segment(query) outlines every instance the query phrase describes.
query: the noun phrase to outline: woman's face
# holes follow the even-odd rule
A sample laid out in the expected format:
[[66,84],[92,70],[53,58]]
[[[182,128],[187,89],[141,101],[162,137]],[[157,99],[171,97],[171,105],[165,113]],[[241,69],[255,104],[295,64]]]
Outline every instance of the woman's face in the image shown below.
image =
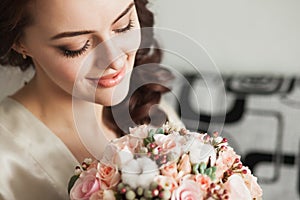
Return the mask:
[[140,43],[140,34],[138,18],[133,0],[124,0],[120,1],[114,0],[37,0],[29,6],[29,11],[33,19],[33,24],[26,28],[20,42],[26,54],[32,58],[36,69],[38,84],[44,88],[48,95],[56,95],[50,92],[59,94],[66,93],[82,99],[93,100],[103,105],[110,105],[115,104],[122,100],[127,94],[129,85],[129,75],[133,67],[136,52]]

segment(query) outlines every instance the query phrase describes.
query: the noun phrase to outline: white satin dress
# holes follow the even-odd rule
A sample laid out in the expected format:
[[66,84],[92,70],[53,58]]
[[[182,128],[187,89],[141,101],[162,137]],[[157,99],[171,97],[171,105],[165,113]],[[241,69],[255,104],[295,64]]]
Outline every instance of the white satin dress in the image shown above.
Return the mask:
[[0,200],[57,200],[68,199],[67,187],[69,179],[73,174],[75,166],[79,164],[74,156],[60,139],[47,127],[22,105],[16,101],[10,98],[5,98],[0,105]]

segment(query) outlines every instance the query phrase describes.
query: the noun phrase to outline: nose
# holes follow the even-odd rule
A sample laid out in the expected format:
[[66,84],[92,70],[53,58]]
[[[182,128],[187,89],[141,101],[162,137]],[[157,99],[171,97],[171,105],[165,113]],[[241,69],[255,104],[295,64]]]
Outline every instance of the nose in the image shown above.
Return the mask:
[[125,64],[126,59],[126,55],[118,45],[114,43],[115,42],[111,40],[107,40],[99,44],[94,50],[94,65],[99,68],[104,69],[113,69],[117,71],[118,70],[122,68]]

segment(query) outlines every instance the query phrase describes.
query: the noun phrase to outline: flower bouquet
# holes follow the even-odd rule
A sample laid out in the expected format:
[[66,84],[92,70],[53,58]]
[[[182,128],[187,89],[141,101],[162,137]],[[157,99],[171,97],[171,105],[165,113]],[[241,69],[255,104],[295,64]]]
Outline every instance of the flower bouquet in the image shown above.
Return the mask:
[[253,176],[248,168],[241,163],[240,158],[228,144],[226,138],[222,138],[216,132],[211,136],[194,132],[167,123],[159,128],[151,128],[145,124],[134,128],[130,128],[130,134],[114,140],[107,146],[102,159],[98,161],[93,161],[87,158],[81,165],[76,167],[75,174],[71,179],[69,183],[69,191],[71,200],[86,199],[96,200],[100,199],[111,200],[134,200],[139,199],[146,200],[150,199],[165,200],[169,199],[176,200],[200,200],[208,199],[213,200],[221,199],[246,200],[261,199],[262,195],[262,191],[260,187],[257,183],[257,178]]

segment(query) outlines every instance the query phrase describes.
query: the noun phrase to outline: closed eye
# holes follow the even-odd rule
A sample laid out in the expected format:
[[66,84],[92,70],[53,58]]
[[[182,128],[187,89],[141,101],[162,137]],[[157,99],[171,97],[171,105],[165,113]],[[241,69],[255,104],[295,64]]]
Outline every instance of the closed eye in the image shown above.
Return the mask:
[[123,28],[117,29],[114,30],[115,33],[123,33],[128,31],[132,29],[134,26],[133,20],[129,20],[129,22],[127,26]]
[[59,47],[65,57],[70,58],[78,57],[79,56],[86,52],[90,46],[90,42],[88,39],[82,48],[75,50],[71,50],[65,47]]

